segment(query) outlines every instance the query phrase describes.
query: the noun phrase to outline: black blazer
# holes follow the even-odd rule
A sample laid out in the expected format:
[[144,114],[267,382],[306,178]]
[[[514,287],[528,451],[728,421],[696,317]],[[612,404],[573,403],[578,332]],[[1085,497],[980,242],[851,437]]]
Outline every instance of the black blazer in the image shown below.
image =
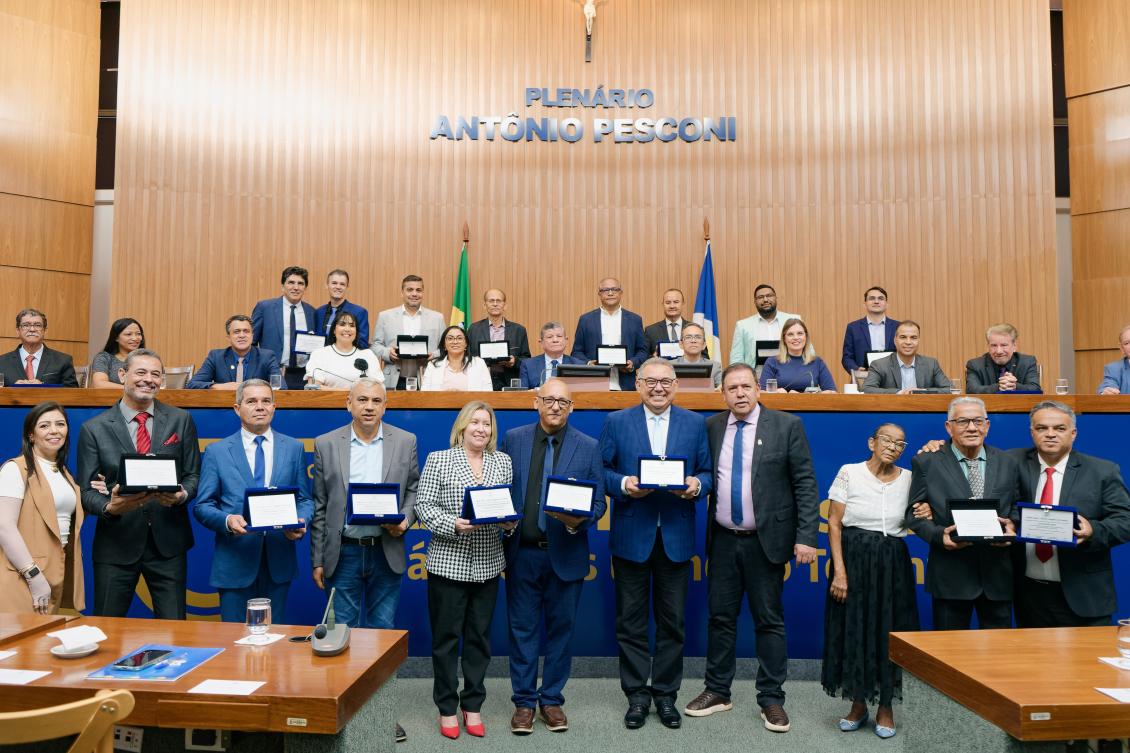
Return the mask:
[[[1065,468],[1060,496],[1062,503],[1076,508],[1092,525],[1094,532],[1088,542],[1075,547],[1057,548],[1061,582],[1066,600],[1073,612],[1084,617],[1102,617],[1111,615],[1118,609],[1110,549],[1130,540],[1130,497],[1117,465],[1111,462],[1073,451]],[[1022,501],[1034,502],[1040,475],[1039,459],[1035,448],[1009,450],[1021,469],[1020,484]],[[1013,546],[1018,585],[1022,583],[1026,565],[1025,546]]]
[[[531,357],[526,328],[506,318],[505,323],[505,340],[508,344],[510,354],[515,357],[514,367],[507,367],[504,363],[487,362],[490,372],[494,390],[499,391],[504,387],[509,385],[510,380],[519,378],[521,361]],[[489,319],[483,319],[474,323],[468,328],[467,335],[471,355],[478,357],[478,344],[490,341]]]
[[[811,454],[801,419],[789,413],[767,409],[762,405],[759,414],[750,480],[758,538],[767,557],[772,563],[781,564],[791,560],[795,543],[816,547],[819,524],[819,493],[813,469]],[[706,419],[707,436],[716,473],[730,411],[723,411]],[[707,519],[707,553],[709,557],[717,502],[717,475],[709,496]]]
[[[1010,601],[1013,593],[1011,548],[979,544],[952,551],[946,550],[942,542],[944,529],[954,523],[946,500],[970,498],[972,491],[948,441],[936,452],[916,455],[912,461],[912,477],[906,521],[908,526],[931,547],[926,570],[926,590],[936,598],[964,600],[972,600],[983,594],[991,600]],[[1016,519],[1015,505],[1019,492],[1019,465],[1011,455],[994,447],[986,446],[985,490],[984,497],[999,499],[998,515]],[[927,499],[933,512],[933,520],[915,518],[912,509],[913,503]]]
[[[36,377],[41,382],[45,384],[58,384],[64,387],[78,387],[72,357],[68,354],[43,346],[43,351]],[[25,367],[19,356],[19,347],[10,352],[0,355],[0,370],[4,374],[5,384],[12,385],[17,381],[26,379]]]
[[[660,342],[670,341],[670,334],[666,318],[645,327],[644,334],[649,356],[657,355],[658,346]],[[681,327],[684,327],[695,322],[683,318]],[[703,358],[710,359],[708,348],[703,350]]]
[[[970,360],[966,364],[966,392],[973,394],[999,393],[998,383],[1001,368],[986,354]],[[1028,392],[1042,392],[1036,358],[1032,356],[1016,353],[1004,368],[1017,377],[1016,390]]]
[[136,452],[118,402],[83,424],[80,431],[78,446],[78,482],[84,511],[98,519],[93,544],[93,561],[128,566],[141,560],[148,537],[148,529],[152,531],[156,547],[162,556],[171,557],[186,552],[194,543],[188,512],[189,504],[195,495],[200,475],[200,454],[196,427],[189,412],[154,400],[152,452],[159,455],[180,457],[181,462],[182,484],[188,498],[181,504],[167,508],[152,499],[137,509],[120,516],[107,513],[105,508],[110,498],[91,488],[90,482],[99,474],[104,475],[108,489],[117,484],[117,473],[121,455]]

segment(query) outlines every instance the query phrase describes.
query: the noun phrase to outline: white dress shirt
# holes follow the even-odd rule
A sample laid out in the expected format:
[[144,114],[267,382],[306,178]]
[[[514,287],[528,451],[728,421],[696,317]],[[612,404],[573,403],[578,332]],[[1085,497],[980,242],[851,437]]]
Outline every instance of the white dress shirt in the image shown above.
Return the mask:
[[[274,446],[273,431],[269,428],[263,435],[265,440],[262,444],[265,458],[265,469],[264,478],[266,487],[271,485],[273,465],[273,450]],[[241,427],[240,433],[249,468],[254,475],[256,449],[255,438],[261,435],[256,435]]]
[[[1053,545],[1051,558],[1042,563],[1036,556],[1035,551],[1036,543],[1025,543],[1025,576],[1038,580],[1060,582],[1060,576],[1058,557],[1058,548]],[[1060,503],[1060,495],[1064,478],[1064,472],[1070,457],[1069,453],[1054,466],[1049,466],[1039,457],[1040,475],[1035,492],[1034,503],[1039,504],[1042,498],[1047,479],[1046,469],[1050,467],[1054,468],[1053,478],[1052,505],[1057,507]]]
[[[601,340],[600,345],[622,345],[622,307],[618,307],[614,313],[610,314],[601,306],[600,310]],[[619,377],[620,373],[619,367],[614,367],[610,369],[609,382],[609,390],[614,391],[620,391]]]
[[[309,332],[310,328],[306,320],[304,309],[301,301],[297,304],[292,304],[283,295],[283,310],[282,314],[283,322],[283,337],[282,352],[280,356],[280,363],[284,365],[289,364],[291,339],[290,324],[290,317],[291,305],[295,306],[294,310],[296,327],[299,332]],[[307,354],[299,354],[299,366],[304,366]]]

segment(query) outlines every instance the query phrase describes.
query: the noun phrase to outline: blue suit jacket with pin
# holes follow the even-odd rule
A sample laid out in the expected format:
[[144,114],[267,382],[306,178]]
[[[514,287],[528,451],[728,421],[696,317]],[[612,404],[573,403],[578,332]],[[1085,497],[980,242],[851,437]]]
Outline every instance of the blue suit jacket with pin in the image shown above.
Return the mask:
[[674,562],[688,561],[693,553],[695,538],[696,502],[707,499],[713,484],[712,462],[704,418],[693,412],[672,405],[665,455],[687,457],[687,475],[696,477],[701,485],[698,497],[688,501],[671,492],[654,490],[642,498],[633,498],[621,492],[622,481],[627,476],[639,476],[639,457],[652,455],[643,404],[612,413],[605,420],[600,442],[604,472],[605,488],[612,501],[610,551],[614,555],[633,562],[645,562],[651,554],[660,520],[663,531],[662,540],[666,554]]
[[[533,389],[539,387],[543,382],[545,368],[544,353],[522,360],[520,364],[520,372],[521,388],[526,389]],[[584,362],[567,354],[563,354],[559,361],[559,365],[576,364],[583,364]]]
[[[253,344],[272,351],[280,357],[284,351],[283,298],[279,296],[271,299],[262,300],[255,305],[252,312]],[[303,301],[300,305],[304,313],[308,331],[315,331],[317,324],[315,307]]]
[[[255,532],[239,535],[228,532],[226,523],[228,515],[244,515],[244,491],[254,487],[253,474],[245,453],[240,431],[209,446],[204,455],[199,485],[193,513],[200,523],[216,533],[209,584],[217,588],[247,588],[258,576],[265,545],[267,549],[267,561],[272,582],[289,583],[297,574],[296,542],[288,539],[283,531]],[[313,502],[302,442],[273,431],[275,442],[270,487],[298,487],[297,506],[298,517],[309,525],[313,512]]]
[[[561,435],[560,448],[557,452],[553,475],[568,477],[595,482],[593,509],[594,516],[580,525],[576,534],[570,534],[564,524],[547,515],[545,531],[551,565],[556,575],[564,581],[576,581],[585,577],[589,569],[588,529],[603,517],[607,507],[600,450],[597,441],[567,424]],[[537,423],[512,429],[504,435],[500,450],[511,457],[513,471],[512,498],[516,510],[523,512],[528,485],[532,480],[528,478]],[[516,553],[521,539],[520,530],[505,540],[504,544],[508,567]],[[540,485],[541,479],[532,482]]]
[[[849,373],[859,368],[868,368],[867,354],[871,351],[870,331],[868,325],[868,321],[865,317],[849,323],[845,330],[841,363],[844,369]],[[887,317],[885,321],[885,350],[894,351],[894,337],[901,322]]]
[[[213,384],[230,383],[236,381],[236,371],[239,357],[231,346],[227,348],[211,350],[201,366],[185,386],[189,389],[209,389]],[[280,374],[278,358],[275,352],[264,348],[252,348],[245,357],[244,370],[245,379],[261,379],[269,382],[270,376]]]

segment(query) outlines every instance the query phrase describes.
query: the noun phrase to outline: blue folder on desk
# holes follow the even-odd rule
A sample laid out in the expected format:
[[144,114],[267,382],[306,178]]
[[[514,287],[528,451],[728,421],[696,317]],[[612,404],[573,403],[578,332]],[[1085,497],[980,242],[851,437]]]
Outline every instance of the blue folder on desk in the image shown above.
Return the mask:
[[[89,674],[86,679],[98,680],[175,681],[223,651],[223,648],[201,648],[154,644],[146,644],[128,652],[104,667]],[[136,652],[144,650],[170,650],[171,655],[150,667],[138,671],[114,668],[115,663]]]

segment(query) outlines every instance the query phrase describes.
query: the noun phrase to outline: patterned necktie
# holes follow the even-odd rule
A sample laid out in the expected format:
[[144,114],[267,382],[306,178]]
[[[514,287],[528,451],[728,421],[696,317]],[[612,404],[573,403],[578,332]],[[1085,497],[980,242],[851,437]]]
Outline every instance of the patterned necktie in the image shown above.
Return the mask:
[[236,370],[236,383],[242,383],[244,380],[244,357],[238,357],[238,360]]
[[733,445],[733,450],[731,476],[731,520],[734,526],[741,526],[744,520],[742,501],[742,494],[744,486],[743,477],[743,433],[747,422],[740,420],[735,422],[735,435]]
[[[1046,477],[1044,486],[1041,495],[1040,504],[1050,506],[1054,504],[1054,478],[1055,468],[1049,467],[1045,469]],[[1054,554],[1054,549],[1051,544],[1041,543],[1035,544],[1035,554],[1038,560],[1042,563],[1048,562]]]
[[981,472],[980,463],[979,459],[972,459],[964,458],[968,471],[968,481],[971,491],[971,496],[974,500],[983,498],[984,490],[984,479]]
[[33,354],[26,357],[25,375],[28,380],[35,380],[34,358]]
[[151,449],[151,437],[146,424],[147,420],[150,418],[150,414],[146,412],[139,412],[133,419],[137,423],[136,444],[137,452],[143,454],[149,453]]
[[541,502],[539,507],[538,520],[538,527],[544,534],[546,527],[546,516],[544,507],[547,491],[549,477],[552,473],[555,452],[554,449],[555,437],[547,437],[547,444],[544,456],[544,460],[541,483]]
[[678,335],[676,325],[673,321],[672,323],[669,323],[670,331],[670,337],[672,342],[678,341]]
[[265,455],[263,444],[265,437],[261,436],[255,436],[254,441],[256,446],[254,462],[253,479],[255,486],[261,488],[266,486]]

